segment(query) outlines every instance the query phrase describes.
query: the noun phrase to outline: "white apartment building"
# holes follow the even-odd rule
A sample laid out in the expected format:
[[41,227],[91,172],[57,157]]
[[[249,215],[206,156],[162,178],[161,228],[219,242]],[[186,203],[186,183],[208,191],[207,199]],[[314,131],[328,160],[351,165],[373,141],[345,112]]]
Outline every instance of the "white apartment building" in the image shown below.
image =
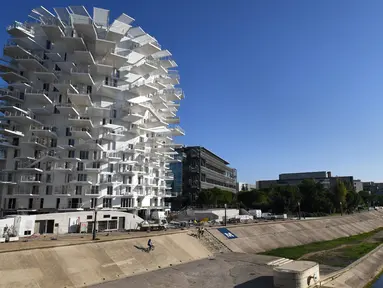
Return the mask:
[[184,96],[183,91],[176,87],[179,83],[179,75],[174,69],[177,65],[168,50],[163,50],[155,38],[144,32],[141,27],[132,27],[134,19],[124,13],[110,23],[108,9],[93,8],[93,18],[83,6],[71,6],[66,8],[53,8],[54,13],[41,6],[31,11],[28,22],[15,22],[7,28],[10,38],[4,48],[4,55],[0,64],[0,75],[7,84],[0,91],[0,110],[3,114],[0,127],[1,207],[6,214],[23,211],[27,213],[69,211],[87,209],[121,209],[139,214],[152,209],[166,210],[165,199],[171,193],[165,182],[173,177],[168,166],[175,158],[173,136],[184,136],[184,131],[177,125],[180,120],[176,115],[180,101]]

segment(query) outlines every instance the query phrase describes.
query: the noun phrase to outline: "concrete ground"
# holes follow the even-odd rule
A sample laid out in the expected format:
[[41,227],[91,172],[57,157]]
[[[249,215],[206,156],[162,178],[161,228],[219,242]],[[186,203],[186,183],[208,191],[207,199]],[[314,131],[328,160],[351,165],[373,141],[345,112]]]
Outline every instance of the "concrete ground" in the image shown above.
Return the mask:
[[122,288],[129,287],[152,288],[157,287],[186,288],[213,288],[217,287],[226,288],[248,288],[252,287],[273,288],[272,267],[264,264],[278,258],[270,256],[230,253],[217,255],[214,259],[205,259],[159,270],[107,283],[91,286],[89,287],[98,288]]
[[[70,245],[82,244],[94,242],[91,234],[71,234],[59,235],[57,240],[52,240],[52,238],[58,236],[53,234],[48,234],[46,235],[40,235],[35,238],[32,237],[28,238],[24,238],[20,241],[16,242],[2,243],[0,245],[0,253],[5,252],[17,251],[24,250],[44,248],[63,246]],[[128,232],[109,232],[111,233],[102,232],[98,233],[97,236],[98,242],[102,241],[119,240],[135,238],[142,237],[163,235],[175,233],[181,233],[186,231],[178,229],[163,231],[142,232],[140,231]],[[23,242],[26,240],[28,242]]]
[[[160,287],[177,288],[213,288],[217,287],[228,288],[252,288],[256,287],[269,288],[273,288],[273,267],[265,265],[274,260],[278,259],[278,257],[260,255],[236,253],[229,253],[225,254],[218,254],[212,259],[205,259],[171,267],[111,282],[96,285],[89,287],[96,288],[122,288],[129,287],[152,288]],[[326,274],[334,272],[334,268],[326,266],[321,269],[321,274]]]

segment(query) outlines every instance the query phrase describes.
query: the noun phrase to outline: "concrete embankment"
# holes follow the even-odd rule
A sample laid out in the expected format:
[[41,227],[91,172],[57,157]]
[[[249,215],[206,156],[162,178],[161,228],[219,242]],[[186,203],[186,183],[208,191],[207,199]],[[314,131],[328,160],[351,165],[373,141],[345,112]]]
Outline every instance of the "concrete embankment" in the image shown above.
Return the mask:
[[143,252],[142,247],[146,247],[148,238],[142,238],[94,243],[51,248],[0,253],[0,288],[18,288],[22,287],[35,288],[63,288],[82,287],[118,279],[137,274],[209,257],[210,253],[198,240],[184,233],[150,237],[157,248],[149,253]]
[[383,270],[383,245],[381,245],[357,261],[353,263],[347,267],[337,272],[324,280],[321,281],[321,286],[329,288],[331,287],[342,288],[363,288],[368,283],[377,275]]
[[373,211],[371,212],[359,213],[351,215],[303,221],[280,222],[276,223],[271,222],[255,225],[245,225],[237,227],[236,226],[228,227],[229,232],[236,237],[228,237],[216,229],[210,229],[210,232],[227,247],[234,252],[257,253],[277,248],[284,247],[296,246],[314,242],[323,241],[354,235],[370,231],[383,226],[383,212],[379,211]]

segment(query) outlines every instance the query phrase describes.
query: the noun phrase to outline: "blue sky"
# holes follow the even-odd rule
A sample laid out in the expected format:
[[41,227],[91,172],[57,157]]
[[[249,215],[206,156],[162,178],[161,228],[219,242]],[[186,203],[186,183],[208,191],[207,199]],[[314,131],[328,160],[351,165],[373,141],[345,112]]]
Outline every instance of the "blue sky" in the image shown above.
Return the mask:
[[0,22],[0,45],[8,38],[4,28],[14,20],[24,21],[32,8],[42,5],[47,8],[81,4],[89,8],[93,6],[110,9],[114,18],[123,12],[137,19],[135,23],[158,39],[162,47],[170,50],[179,66],[182,87],[187,95],[180,108],[181,125],[187,132],[187,136],[178,138],[179,142],[189,145],[202,145],[229,161],[238,171],[239,180],[251,182],[261,179],[274,179],[279,173],[320,170],[332,171],[334,175],[352,175],[363,180],[383,180],[383,80],[383,1],[326,0],[322,1],[224,0],[200,0],[186,1],[174,0],[148,1],[86,0],[82,2],[51,0],[24,0],[20,1],[3,1]]

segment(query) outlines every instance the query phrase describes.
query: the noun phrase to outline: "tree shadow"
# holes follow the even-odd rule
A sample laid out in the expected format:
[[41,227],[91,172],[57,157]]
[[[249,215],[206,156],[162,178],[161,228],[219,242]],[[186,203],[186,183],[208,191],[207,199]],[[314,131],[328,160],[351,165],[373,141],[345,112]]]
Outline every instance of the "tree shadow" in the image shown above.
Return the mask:
[[273,276],[261,276],[243,283],[239,284],[233,287],[236,288],[273,288]]

